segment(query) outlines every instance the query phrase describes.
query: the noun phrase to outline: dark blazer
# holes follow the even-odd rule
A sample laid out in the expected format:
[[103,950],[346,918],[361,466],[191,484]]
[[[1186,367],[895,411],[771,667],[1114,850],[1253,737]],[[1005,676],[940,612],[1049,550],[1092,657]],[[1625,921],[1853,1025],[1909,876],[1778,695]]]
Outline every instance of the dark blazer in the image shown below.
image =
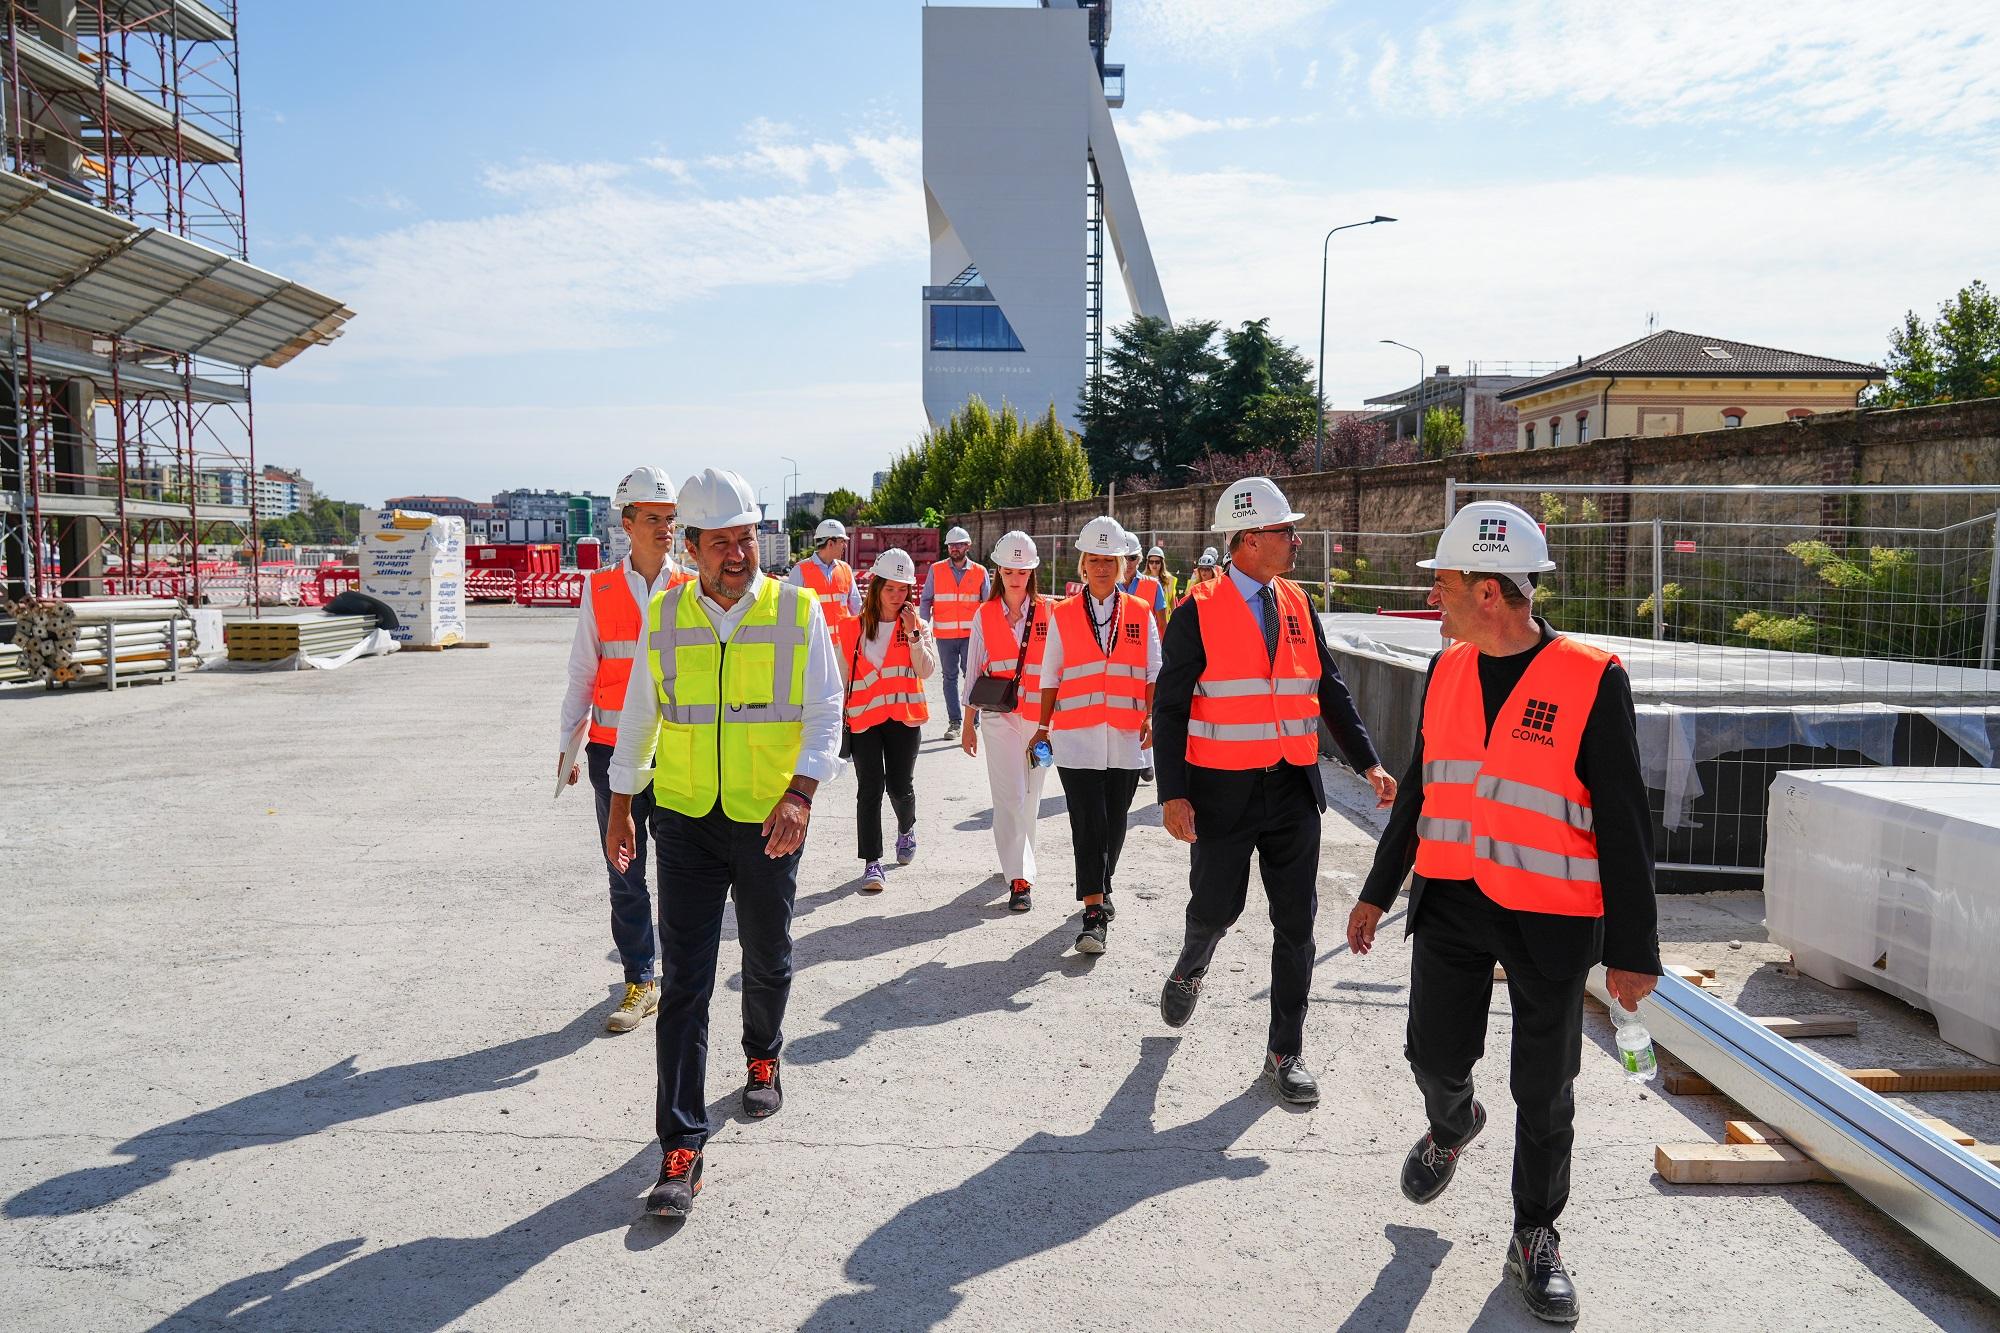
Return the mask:
[[[1186,798],[1194,805],[1198,835],[1203,829],[1222,830],[1235,825],[1261,773],[1210,769],[1190,764],[1185,755],[1193,689],[1207,666],[1198,617],[1199,603],[1192,598],[1182,601],[1167,626],[1162,645],[1162,668],[1155,687],[1153,714],[1154,761],[1159,801]],[[1328,649],[1317,614],[1309,617],[1321,667],[1318,699],[1322,717],[1348,765],[1362,773],[1379,762],[1373,743]],[[1317,764],[1301,766],[1322,812],[1326,807],[1325,791]],[[1233,584],[1221,595],[1237,595]]]

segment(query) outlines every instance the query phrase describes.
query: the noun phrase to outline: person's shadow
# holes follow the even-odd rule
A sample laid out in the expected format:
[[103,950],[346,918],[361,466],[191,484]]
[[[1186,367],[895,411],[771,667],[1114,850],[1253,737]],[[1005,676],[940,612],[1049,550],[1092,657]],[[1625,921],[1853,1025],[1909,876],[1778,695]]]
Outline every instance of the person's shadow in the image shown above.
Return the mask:
[[1076,930],[1074,918],[1060,918],[1048,932],[1024,944],[1007,958],[950,965],[931,960],[918,964],[895,979],[863,991],[835,1005],[822,1017],[834,1026],[787,1043],[785,1061],[798,1065],[825,1063],[855,1054],[873,1037],[887,1032],[941,1025],[986,1012],[1021,1012],[1032,1006],[1018,994],[1054,971],[1077,977],[1091,970],[1095,958],[1069,952],[1064,945]]
[[1432,1230],[1389,1224],[1383,1230],[1392,1247],[1392,1255],[1378,1274],[1372,1288],[1339,1327],[1338,1333],[1376,1333],[1380,1331],[1409,1329],[1419,1305],[1452,1244]]
[[286,1142],[335,1126],[413,1105],[516,1086],[537,1076],[539,1067],[581,1049],[602,1032],[608,1004],[582,1012],[562,1028],[463,1054],[360,1072],[352,1055],[314,1074],[151,1129],[116,1146],[127,1161],[79,1169],[31,1186],[7,1200],[2,1211],[9,1217],[68,1216],[115,1202],[169,1175],[178,1164],[202,1160],[246,1146]]
[[984,1274],[1079,1239],[1125,1211],[1177,1189],[1210,1181],[1252,1179],[1269,1169],[1262,1157],[1232,1157],[1227,1150],[1273,1105],[1252,1086],[1195,1122],[1162,1132],[1154,1131],[1151,1118],[1175,1038],[1142,1038],[1139,1061],[1088,1130],[1072,1136],[1038,1132],[987,1168],[951,1189],[917,1200],[864,1239],[845,1264],[845,1276],[867,1289],[829,1297],[801,1326],[805,1330],[918,1329],[934,1327],[948,1318],[962,1298],[959,1288]]
[[678,1234],[680,1224],[664,1224],[644,1214],[638,1200],[655,1179],[659,1149],[650,1145],[610,1172],[492,1234],[467,1237],[430,1236],[348,1258],[367,1242],[361,1236],[324,1245],[283,1265],[229,1281],[158,1323],[155,1330],[204,1330],[220,1328],[349,1328],[435,1330],[450,1326],[562,1248],[592,1235],[627,1228],[626,1248],[648,1250]]
[[[946,903],[913,912],[868,916],[835,923],[796,937],[793,946],[793,979],[813,966],[841,962],[856,962],[911,946],[936,943],[987,920],[1006,916],[1003,888],[994,876],[989,876]],[[728,990],[741,991],[742,981],[740,969],[723,982]],[[894,899],[886,893],[878,900],[893,907]]]

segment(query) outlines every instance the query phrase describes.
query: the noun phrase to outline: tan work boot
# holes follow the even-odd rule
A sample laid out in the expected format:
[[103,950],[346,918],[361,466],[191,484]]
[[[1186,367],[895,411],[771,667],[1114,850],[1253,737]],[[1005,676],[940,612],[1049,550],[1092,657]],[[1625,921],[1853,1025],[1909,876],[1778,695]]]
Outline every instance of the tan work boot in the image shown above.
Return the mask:
[[632,1030],[646,1017],[656,1012],[659,1004],[659,988],[657,982],[626,983],[624,999],[607,1021],[606,1027],[608,1032],[621,1033]]

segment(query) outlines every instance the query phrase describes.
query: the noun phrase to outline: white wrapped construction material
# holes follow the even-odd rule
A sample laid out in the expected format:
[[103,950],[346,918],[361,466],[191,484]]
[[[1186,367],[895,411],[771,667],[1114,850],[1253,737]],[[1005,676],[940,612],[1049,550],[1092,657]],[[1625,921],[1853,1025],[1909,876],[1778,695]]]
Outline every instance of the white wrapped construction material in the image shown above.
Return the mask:
[[1935,1014],[1944,1040],[1987,1061],[2000,1062],[2000,771],[1966,768],[1816,769],[1781,773],[1771,786],[1765,883],[1767,924],[1772,941],[1792,949],[1800,971],[1838,989],[1872,985]]
[[402,624],[390,633],[400,644],[433,645],[455,643],[467,637],[465,520],[416,511],[372,510],[363,512],[359,542],[360,591],[389,605]]

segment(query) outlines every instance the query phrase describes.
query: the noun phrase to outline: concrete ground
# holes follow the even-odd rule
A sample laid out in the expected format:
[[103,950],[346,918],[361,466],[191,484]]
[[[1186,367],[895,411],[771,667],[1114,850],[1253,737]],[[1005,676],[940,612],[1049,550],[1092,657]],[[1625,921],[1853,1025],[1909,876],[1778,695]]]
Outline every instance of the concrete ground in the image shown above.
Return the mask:
[[[1500,1277],[1509,1220],[1504,988],[1481,1073],[1494,1123],[1446,1195],[1426,1209],[1401,1198],[1395,1176],[1422,1117],[1400,1050],[1409,950],[1395,929],[1359,961],[1339,941],[1378,826],[1357,782],[1338,776],[1323,839],[1321,948],[1307,1052],[1327,1092],[1317,1110],[1287,1109],[1259,1079],[1270,929],[1256,900],[1220,956],[1194,1022],[1174,1036],[1158,1020],[1156,993],[1178,944],[1188,861],[1142,787],[1109,954],[1093,962],[1072,953],[1068,824],[1050,795],[1035,912],[1009,917],[994,867],[982,766],[932,739],[919,762],[921,858],[876,898],[858,895],[850,778],[821,796],[802,872],[783,1114],[764,1124],[739,1120],[738,998],[726,978],[715,998],[708,1184],[692,1220],[675,1230],[639,1212],[660,1160],[652,1139],[653,1033],[603,1034],[617,980],[587,789],[550,801],[557,690],[572,612],[480,610],[475,627],[492,649],[363,661],[331,674],[199,676],[107,695],[0,693],[0,1070],[0,1303],[9,1329],[351,1329],[1500,1328],[1534,1327]],[[2000,1328],[2000,1305],[1841,1186],[1676,1189],[1653,1175],[1654,1143],[1720,1137],[1722,1102],[1664,1097],[1621,1080],[1603,1013],[1589,1012],[1565,1250],[1583,1293],[1586,1329]],[[1824,1047],[1836,1059],[1952,1061],[1921,1017],[1887,999],[1784,976],[1751,894],[1668,904],[1669,951],[1718,964],[1729,993],[1764,1013],[1835,1009],[1866,1014],[1863,1036]],[[1960,1095],[1925,1106],[1993,1139],[1995,1099]]]

